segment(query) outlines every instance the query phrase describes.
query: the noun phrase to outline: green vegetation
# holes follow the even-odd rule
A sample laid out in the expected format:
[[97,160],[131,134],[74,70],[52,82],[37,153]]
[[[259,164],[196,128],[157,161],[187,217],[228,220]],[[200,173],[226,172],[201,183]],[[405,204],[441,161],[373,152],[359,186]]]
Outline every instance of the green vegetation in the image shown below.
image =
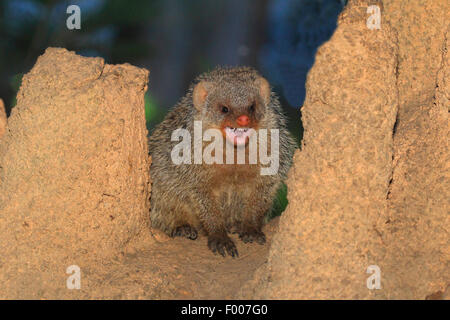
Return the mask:
[[276,217],[281,215],[282,213],[286,208],[288,204],[287,193],[287,187],[285,183],[282,183],[282,184],[278,190],[271,209],[269,213],[266,217],[266,222]]
[[145,98],[145,115],[147,127],[148,130],[151,130],[156,125],[163,120],[167,110],[159,105],[154,97],[147,91],[144,98]]

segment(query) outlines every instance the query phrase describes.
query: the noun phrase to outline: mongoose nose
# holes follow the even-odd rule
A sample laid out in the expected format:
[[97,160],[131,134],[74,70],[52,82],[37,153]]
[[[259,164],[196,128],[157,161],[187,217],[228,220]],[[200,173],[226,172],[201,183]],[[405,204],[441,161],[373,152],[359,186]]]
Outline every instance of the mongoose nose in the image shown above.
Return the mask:
[[249,122],[249,120],[248,116],[244,115],[242,115],[237,118],[237,124],[240,126],[247,126]]

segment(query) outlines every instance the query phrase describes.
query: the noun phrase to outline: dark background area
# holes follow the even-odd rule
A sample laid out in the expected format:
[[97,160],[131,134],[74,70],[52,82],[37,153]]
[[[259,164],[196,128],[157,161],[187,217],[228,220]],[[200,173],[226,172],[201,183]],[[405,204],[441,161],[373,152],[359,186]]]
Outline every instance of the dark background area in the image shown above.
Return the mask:
[[[169,107],[173,106],[184,94],[190,83],[197,75],[218,65],[226,66],[249,65],[259,70],[273,85],[290,120],[289,126],[297,140],[301,141],[300,108],[304,99],[306,74],[313,63],[316,49],[331,36],[336,26],[336,20],[346,1],[340,0],[159,0],[142,1],[96,0],[72,1],[32,0],[0,0],[0,96],[5,102],[8,115],[15,104],[15,97],[20,85],[22,75],[30,70],[37,58],[48,46],[63,47],[86,56],[102,56],[109,64],[130,63],[150,70],[149,89],[146,96],[146,115],[149,129],[162,120]],[[69,30],[66,26],[66,20],[71,15],[65,12],[70,4],[77,4],[81,10],[81,30]]]

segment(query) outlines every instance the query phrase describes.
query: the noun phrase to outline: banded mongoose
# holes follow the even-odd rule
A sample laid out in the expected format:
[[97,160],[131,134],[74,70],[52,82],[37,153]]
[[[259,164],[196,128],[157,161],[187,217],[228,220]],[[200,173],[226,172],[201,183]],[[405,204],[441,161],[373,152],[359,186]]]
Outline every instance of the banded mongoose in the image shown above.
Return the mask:
[[[243,242],[254,242],[264,244],[266,239],[262,229],[265,215],[270,210],[277,191],[287,174],[296,144],[286,127],[286,122],[277,97],[272,91],[268,82],[254,69],[247,67],[219,68],[196,77],[186,94],[153,131],[149,139],[149,148],[152,159],[151,172],[152,185],[150,218],[152,226],[162,230],[171,237],[180,236],[195,240],[199,231],[208,236],[208,246],[213,252],[234,257],[239,256],[234,242],[229,238],[228,233],[237,233]],[[271,129],[278,129],[279,135],[278,170],[272,174],[262,174],[260,170],[263,166],[258,155],[256,164],[249,161],[250,143],[256,141],[259,150],[260,143],[258,139],[252,140],[252,135],[258,134],[262,128],[267,130],[268,151],[276,149],[270,145]],[[223,164],[199,162],[194,159],[194,122],[201,123],[202,135],[208,129],[217,129],[223,139],[223,148],[213,150],[212,155],[218,150],[223,150]],[[172,136],[176,129],[183,129],[190,134],[191,140],[187,140],[191,154],[186,157],[182,163],[173,160],[173,150],[182,138],[173,141]],[[238,149],[245,152],[246,160],[245,164],[236,164]],[[227,147],[234,152],[233,165],[226,162]],[[206,146],[211,143],[203,138],[201,145],[203,153]]]

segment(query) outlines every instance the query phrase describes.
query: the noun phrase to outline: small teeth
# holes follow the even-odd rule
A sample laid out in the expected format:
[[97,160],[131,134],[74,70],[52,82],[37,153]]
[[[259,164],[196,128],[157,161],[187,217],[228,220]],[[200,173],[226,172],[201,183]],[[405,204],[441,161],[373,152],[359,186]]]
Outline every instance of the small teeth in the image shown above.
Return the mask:
[[230,141],[236,145],[245,145],[249,138],[252,133],[253,132],[248,129],[251,129],[247,127],[243,128],[240,128],[226,127],[225,132],[226,130],[226,139]]
[[238,132],[247,132],[249,128],[232,128],[230,127],[231,130],[235,132],[237,131]]

